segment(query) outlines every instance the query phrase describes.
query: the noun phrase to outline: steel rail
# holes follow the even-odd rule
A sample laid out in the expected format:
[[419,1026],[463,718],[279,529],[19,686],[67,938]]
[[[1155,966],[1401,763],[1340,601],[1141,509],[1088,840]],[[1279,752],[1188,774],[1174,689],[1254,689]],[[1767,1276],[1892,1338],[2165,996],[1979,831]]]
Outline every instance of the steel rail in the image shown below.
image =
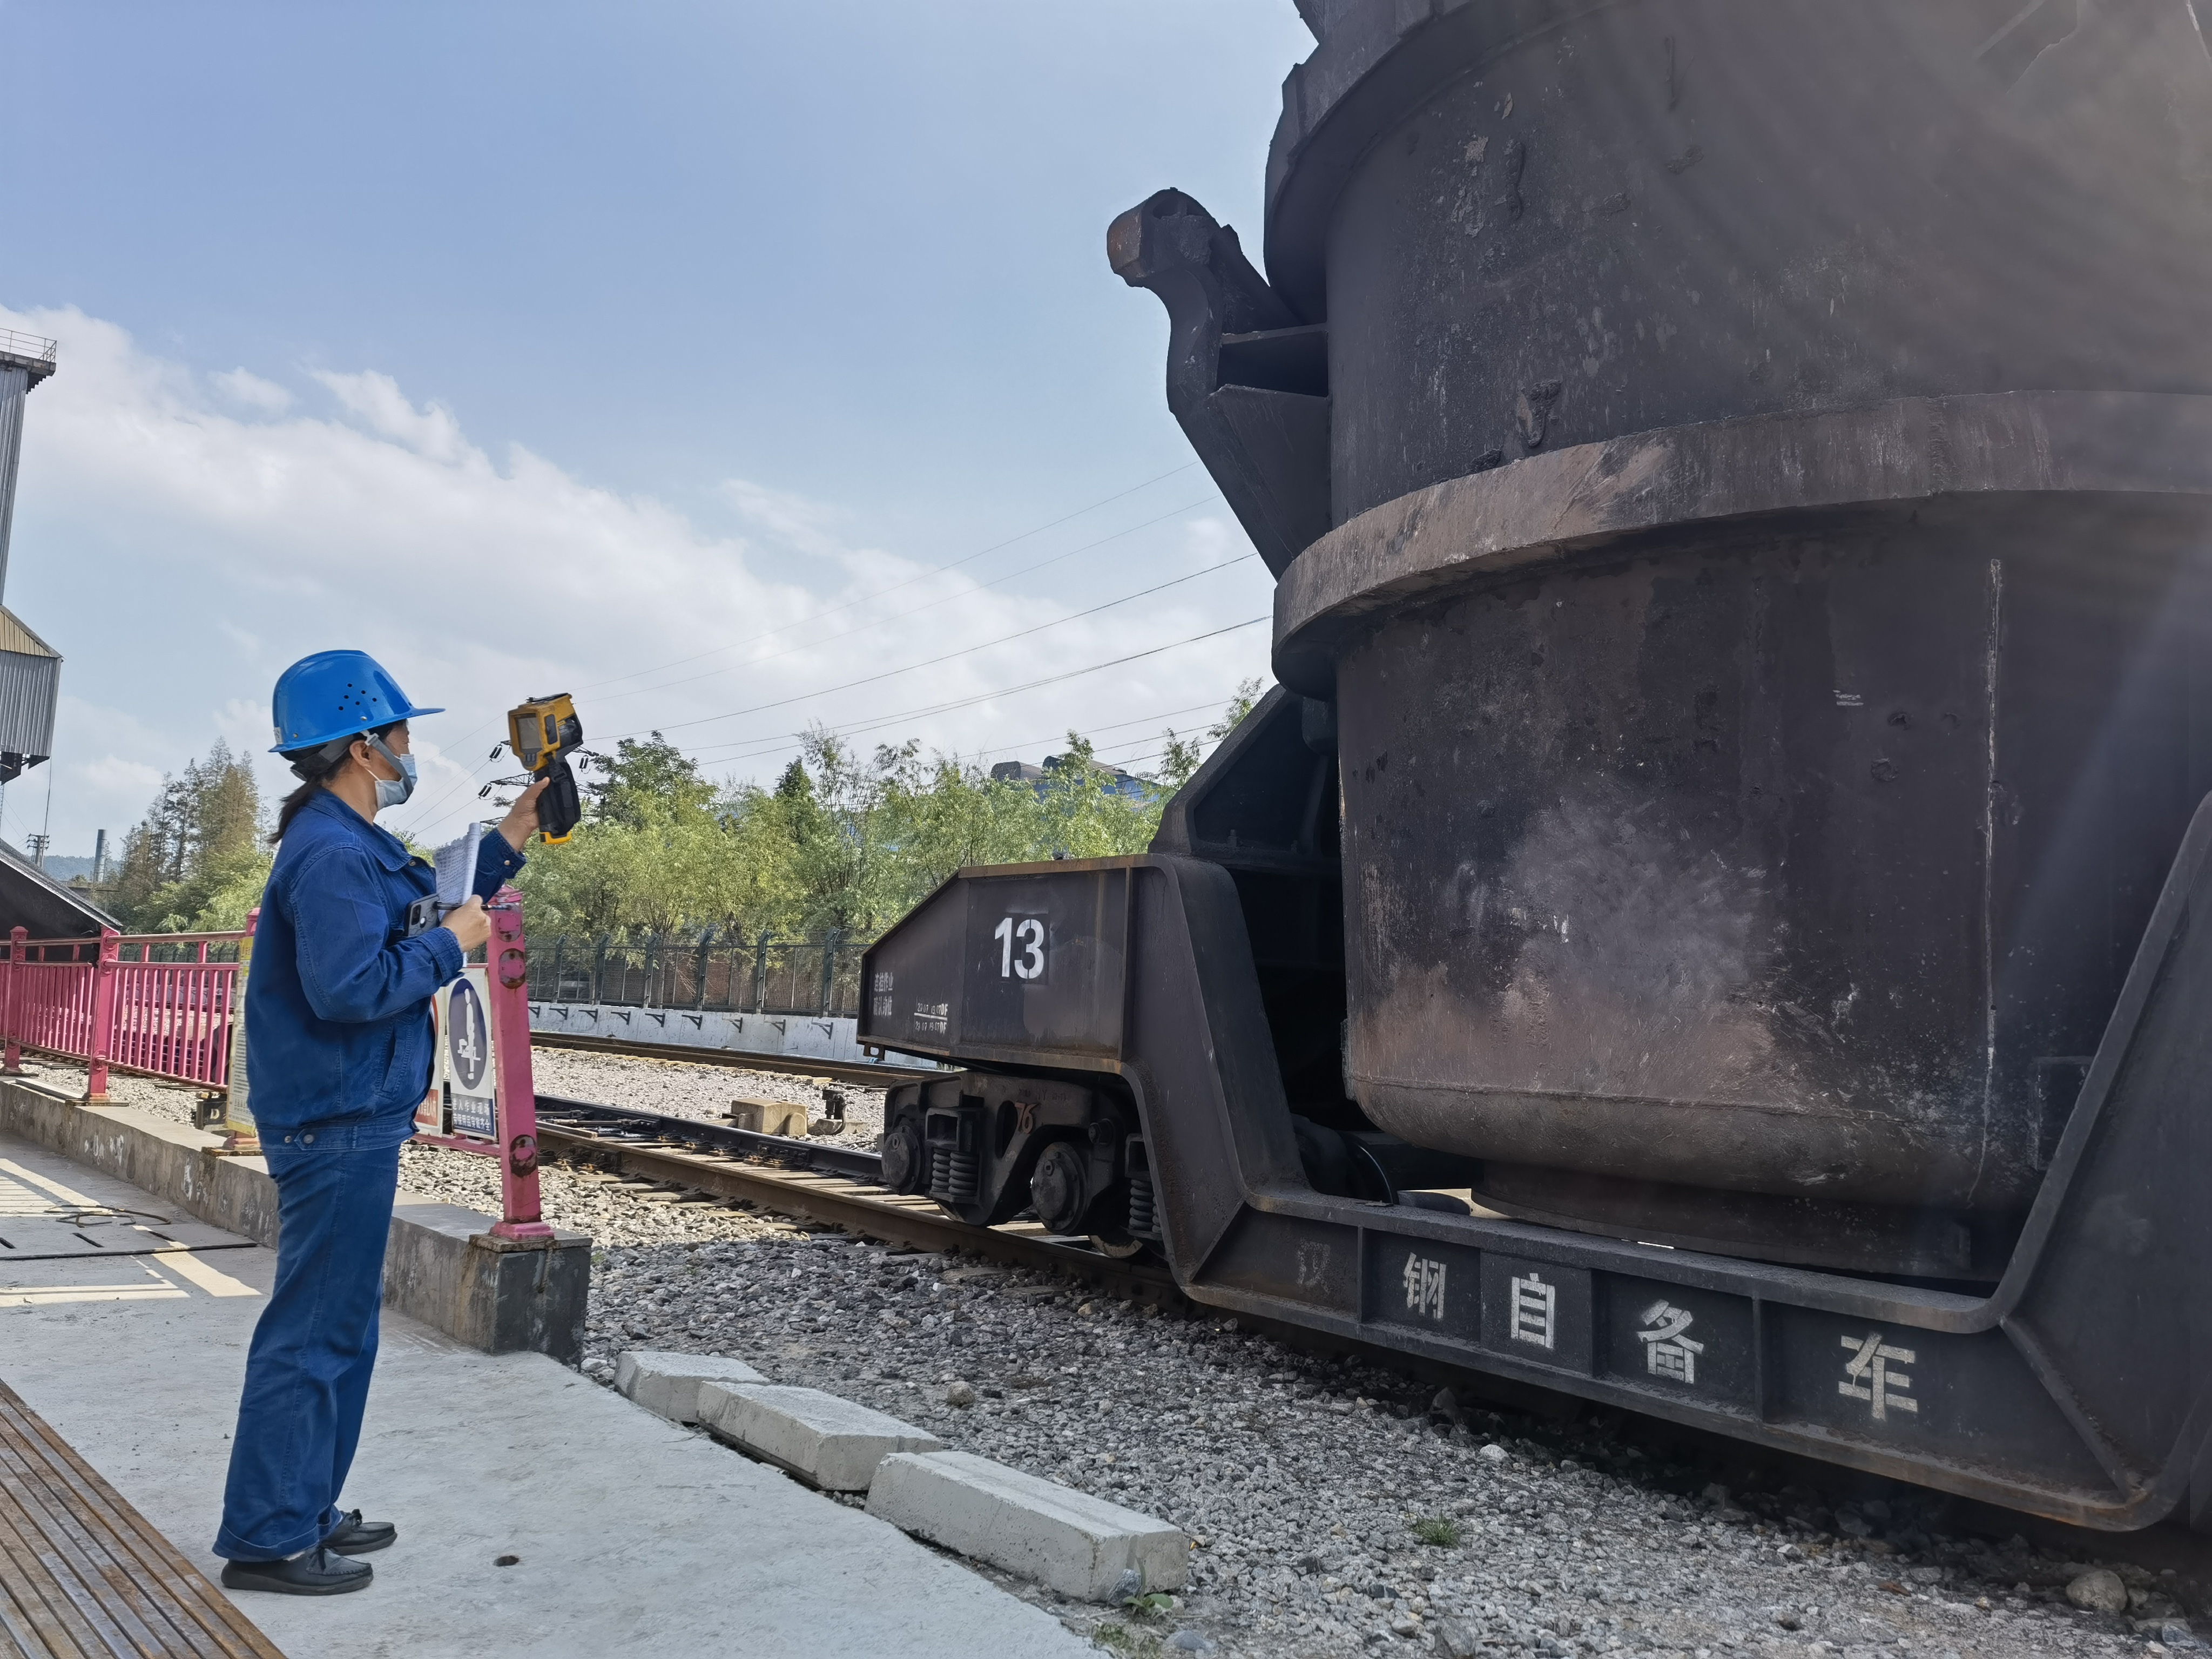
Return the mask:
[[570,1048],[580,1051],[775,1073],[828,1078],[839,1083],[885,1088],[898,1082],[952,1074],[943,1068],[866,1064],[656,1043],[632,1039],[532,1030],[532,1046]]
[[1152,1261],[1109,1257],[1086,1243],[1054,1235],[1032,1221],[980,1229],[947,1215],[930,1200],[893,1194],[882,1188],[880,1158],[871,1152],[738,1129],[734,1127],[539,1094],[538,1100],[539,1143],[545,1151],[610,1171],[690,1188],[927,1251],[956,1249],[1007,1264],[1065,1274],[1145,1301],[1178,1304],[1185,1299],[1164,1266]]

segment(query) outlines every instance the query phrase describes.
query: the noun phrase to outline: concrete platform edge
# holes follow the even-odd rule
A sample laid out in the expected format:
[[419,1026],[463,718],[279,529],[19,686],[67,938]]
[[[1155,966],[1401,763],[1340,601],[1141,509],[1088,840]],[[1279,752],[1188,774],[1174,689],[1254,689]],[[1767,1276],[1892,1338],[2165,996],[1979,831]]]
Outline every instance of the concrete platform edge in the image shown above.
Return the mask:
[[[490,1218],[465,1208],[400,1193],[386,1243],[385,1304],[486,1352],[537,1352],[573,1366],[581,1358],[592,1241],[584,1235],[560,1231],[549,1248],[522,1248],[489,1237]],[[262,1159],[216,1157],[220,1138],[130,1107],[91,1107],[21,1079],[0,1079],[0,1127],[176,1205],[203,1220],[274,1249],[277,1232],[277,1194]]]

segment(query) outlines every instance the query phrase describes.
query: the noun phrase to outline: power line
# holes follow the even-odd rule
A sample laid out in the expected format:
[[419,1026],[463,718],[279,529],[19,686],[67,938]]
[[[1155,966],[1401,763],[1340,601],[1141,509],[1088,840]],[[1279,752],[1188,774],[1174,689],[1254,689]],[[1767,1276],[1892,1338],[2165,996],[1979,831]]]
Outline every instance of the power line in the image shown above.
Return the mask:
[[1192,469],[1200,463],[1193,461],[1005,540],[873,592],[859,596],[798,620],[729,644],[650,668],[590,684],[577,689],[588,690],[701,659],[832,615],[875,599],[885,597],[929,578],[962,566],[1073,520]]
[[[1138,652],[1013,686],[987,691],[923,708],[903,710],[835,729],[831,735],[852,736],[904,720],[924,718],[1003,697],[1016,696],[1232,633],[1271,620],[1269,614],[1264,615]],[[758,752],[768,753],[789,745],[784,738],[738,740],[684,751],[696,758],[713,749],[762,745]],[[806,732],[787,734],[791,739],[804,740]],[[750,757],[736,756],[726,759],[743,759]]]
[[[1225,699],[1216,697],[1201,703],[1102,726],[1085,726],[1079,734],[1085,737],[1170,719],[1223,707]],[[1014,753],[1056,740],[1066,735],[1065,731],[995,747],[971,751],[956,751],[948,757],[955,761],[980,762],[988,757]],[[767,745],[738,759],[756,758],[799,745],[809,734],[799,732],[772,739],[756,740]],[[872,720],[868,725],[836,730],[831,735],[844,736],[914,717],[903,711],[897,714]],[[701,750],[682,751],[696,758],[708,749],[725,745],[708,745]],[[1155,741],[1152,736],[1130,741],[1139,744]]]
[[[835,614],[856,605],[899,592],[920,581],[955,568],[1031,537],[1085,515],[1089,513],[1191,470],[1200,463],[1193,461],[1163,473],[1046,523],[971,554],[921,573],[905,580],[827,608],[796,621],[732,643],[648,668],[588,684],[579,689],[588,690],[675,667],[744,645]],[[421,808],[410,821],[408,830],[410,833],[427,822],[458,793],[474,784],[490,764],[489,760],[468,766],[460,782],[449,786]],[[500,723],[499,718],[483,722],[451,744],[441,744],[441,755],[456,751],[473,743]],[[1098,545],[1163,520],[1153,520],[1090,545]],[[1164,516],[1170,519],[1216,497],[1210,496]],[[1029,568],[1035,569],[1054,562],[1048,560]],[[1072,553],[1088,550],[1079,548],[1060,557],[1070,556]],[[496,749],[490,759],[497,759]]]
[[[670,690],[709,678],[759,666],[804,650],[814,648],[892,622],[905,622],[924,611],[996,586],[1152,526],[1222,499],[1217,491],[1157,517],[985,582],[900,612],[889,614],[830,635],[814,637],[773,653],[682,678],[613,694],[601,703]],[[788,629],[778,629],[750,637],[762,639]]]
[[[939,656],[840,684],[744,708],[682,722],[668,723],[615,734],[598,740],[617,743],[624,739],[661,733],[784,707],[877,683],[915,670],[929,667],[1028,637],[1064,623],[1088,617],[1255,558],[1257,554],[1248,553],[1073,613],[1019,631]],[[472,783],[485,767],[481,763],[470,770],[460,784],[450,787],[422,808],[408,826],[410,832],[429,818],[459,790]],[[765,741],[770,745],[759,752],[770,753],[784,745],[783,739],[732,739],[724,744],[702,745],[697,750],[686,750],[680,744],[676,747],[695,757],[708,750],[721,748],[742,748]],[[940,713],[1008,693],[986,693],[980,696],[958,700],[935,708],[915,711],[920,714]],[[896,714],[855,729],[868,730],[908,716]],[[1126,661],[1156,653],[1148,652],[1115,660]],[[727,759],[744,759],[750,756],[732,756]],[[1049,678],[1037,684],[1054,684]],[[1213,637],[1206,634],[1196,638]]]
[[[1176,718],[1184,714],[1201,712],[1221,705],[1219,699],[1132,720],[1085,727],[1077,734],[1085,737]],[[979,762],[987,757],[1014,753],[1040,744],[1055,741],[1066,735],[1064,732],[989,749],[978,749],[964,757]],[[1153,741],[1148,737],[1133,741],[1139,743]],[[957,753],[952,758],[960,759],[963,756]]]
[[1258,556],[1248,553],[1078,611],[994,639],[843,684],[725,713],[617,734],[610,741],[718,722],[832,695],[1000,647],[1106,611],[1243,562]]

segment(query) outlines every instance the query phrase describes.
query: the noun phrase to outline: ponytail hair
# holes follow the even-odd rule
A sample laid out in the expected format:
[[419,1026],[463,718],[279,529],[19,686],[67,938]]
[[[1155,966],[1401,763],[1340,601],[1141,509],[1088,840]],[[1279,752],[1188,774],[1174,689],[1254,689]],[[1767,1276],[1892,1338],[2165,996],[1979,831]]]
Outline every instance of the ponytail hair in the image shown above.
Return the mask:
[[384,738],[404,721],[394,721],[354,734],[349,734],[314,748],[283,752],[293,772],[303,781],[281,804],[276,826],[269,838],[272,846],[281,842],[302,809],[348,764],[353,743],[368,737]]

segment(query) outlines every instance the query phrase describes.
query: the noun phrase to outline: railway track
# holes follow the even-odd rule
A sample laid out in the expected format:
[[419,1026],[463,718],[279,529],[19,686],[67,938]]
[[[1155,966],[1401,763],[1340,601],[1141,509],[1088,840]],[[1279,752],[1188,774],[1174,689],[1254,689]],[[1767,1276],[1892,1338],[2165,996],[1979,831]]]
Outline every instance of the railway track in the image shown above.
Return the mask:
[[[1164,1265],[1154,1261],[1110,1257],[1081,1240],[1053,1235],[1031,1221],[981,1230],[947,1216],[933,1201],[884,1189],[878,1156],[854,1147],[762,1133],[726,1125],[541,1094],[538,1097],[540,1146],[556,1157],[614,1174],[753,1205],[779,1214],[919,1249],[959,1253],[1068,1277],[1110,1293],[1182,1312],[1208,1311],[1183,1296]],[[1958,1529],[1996,1539],[2015,1530],[2083,1559],[2116,1559],[2199,1575],[2212,1574],[2212,1544],[2172,1523],[2136,1534],[2101,1533],[2020,1513],[1960,1501],[1954,1516]],[[1239,1316],[1238,1324],[1300,1349],[1325,1353],[1356,1353],[1540,1419],[1563,1420],[1575,1402],[1536,1389],[1509,1385],[1452,1366],[1424,1363],[1393,1351],[1267,1320]],[[1619,1431],[1709,1467],[1717,1478],[1732,1478],[1744,1455],[1734,1443],[1698,1431],[1632,1420],[1620,1422]],[[1778,1460],[1800,1480],[1830,1492],[1838,1503],[1856,1491],[1851,1478],[1820,1463],[1786,1456]]]
[[739,1129],[734,1127],[541,1094],[537,1097],[540,1146],[556,1156],[615,1173],[740,1201],[863,1235],[928,1250],[954,1249],[1013,1265],[1056,1272],[1138,1299],[1168,1304],[1185,1300],[1166,1268],[1154,1261],[1110,1257],[1084,1241],[1056,1236],[1031,1221],[981,1230],[948,1217],[932,1200],[885,1191],[878,1155],[854,1148]]
[[845,1084],[880,1088],[902,1081],[944,1074],[942,1068],[881,1064],[861,1064],[658,1043],[625,1038],[602,1037],[533,1030],[532,1047],[555,1048],[626,1057],[657,1060],[718,1067],[825,1079]]
[[[922,1250],[956,1252],[1065,1277],[1103,1291],[1181,1312],[1208,1311],[1183,1296],[1163,1263],[1109,1257],[1081,1240],[1052,1235],[1032,1221],[979,1230],[948,1216],[931,1200],[892,1194],[882,1186],[879,1157],[857,1148],[738,1129],[733,1126],[541,1094],[538,1097],[540,1141],[549,1154],[630,1178],[751,1205],[794,1218]],[[2105,1534],[2017,1512],[1960,1502],[1952,1522],[1959,1530],[1996,1539],[2015,1531],[2081,1559],[2118,1559],[2212,1577],[2212,1545],[2172,1523],[2136,1534]],[[1384,1359],[1417,1376],[1540,1419],[1558,1419],[1575,1407],[1567,1398],[1277,1322],[1241,1316],[1239,1325],[1297,1348]],[[533,1040],[558,1047],[882,1085],[924,1073],[916,1068],[843,1066],[770,1056],[706,1054],[662,1044],[540,1035]],[[1731,1442],[1691,1429],[1631,1420],[1620,1431],[1732,1480],[1742,1471],[1742,1449]],[[1794,1478],[1843,1502],[1852,1481],[1826,1464],[1784,1457]]]

